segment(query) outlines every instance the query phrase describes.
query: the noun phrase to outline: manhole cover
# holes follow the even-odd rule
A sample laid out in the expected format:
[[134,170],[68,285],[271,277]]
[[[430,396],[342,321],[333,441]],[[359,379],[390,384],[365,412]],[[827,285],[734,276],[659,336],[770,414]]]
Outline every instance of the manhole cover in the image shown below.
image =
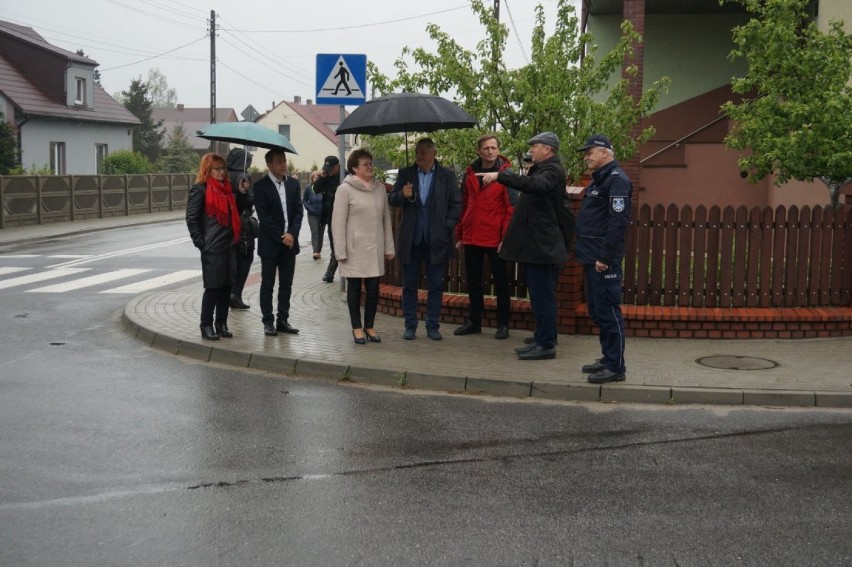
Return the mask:
[[699,364],[713,368],[733,370],[762,370],[771,369],[777,367],[778,363],[774,361],[756,357],[724,355],[715,355],[701,358],[697,360]]

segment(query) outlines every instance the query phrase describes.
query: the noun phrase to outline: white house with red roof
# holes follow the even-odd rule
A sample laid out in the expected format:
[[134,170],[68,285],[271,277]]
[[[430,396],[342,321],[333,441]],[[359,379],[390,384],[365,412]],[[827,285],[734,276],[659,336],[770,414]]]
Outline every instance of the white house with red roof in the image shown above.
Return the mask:
[[[258,117],[255,122],[270,128],[286,136],[297,151],[298,155],[288,155],[288,160],[297,171],[310,171],[321,167],[326,156],[339,154],[339,138],[334,132],[340,122],[339,107],[334,105],[316,105],[309,98],[304,105],[300,96],[295,96],[293,101],[282,101]],[[259,148],[253,152],[253,165],[261,170],[265,168],[265,149]],[[346,136],[346,157],[351,150],[351,136]]]

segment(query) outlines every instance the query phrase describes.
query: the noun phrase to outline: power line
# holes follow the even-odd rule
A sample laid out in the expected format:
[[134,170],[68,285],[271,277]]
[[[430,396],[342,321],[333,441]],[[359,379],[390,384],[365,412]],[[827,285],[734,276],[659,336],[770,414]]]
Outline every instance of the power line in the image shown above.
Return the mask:
[[330,28],[322,28],[306,30],[229,30],[226,31],[234,31],[244,33],[274,33],[295,34],[316,33],[320,32],[339,31],[384,25],[402,22],[441,14],[468,8],[468,4],[461,6],[427,13],[409,17],[372,23]]
[[[288,75],[271,66],[265,68],[279,74],[284,77],[295,81],[299,83],[313,88],[314,84],[306,82],[305,81],[291,75]],[[224,42],[253,60],[256,60],[256,57],[242,50],[241,48],[230,41],[223,37],[221,38]]]
[[116,0],[108,0],[106,1],[128,10],[162,21],[166,22],[186,28],[193,29],[197,29],[197,25],[192,25],[188,23],[180,21],[170,18],[123,3]]
[[[263,58],[266,59],[271,50],[248,36],[242,34],[245,40],[241,40],[229,30],[222,30],[227,34],[232,36],[235,40],[240,41],[249,48],[252,49]],[[313,79],[313,74],[310,72],[299,68],[282,59],[277,62],[292,72],[293,72],[301,75],[309,80]],[[230,24],[228,20],[222,18],[223,22]]]
[[531,63],[530,62],[521,39],[517,28],[512,15],[511,10],[508,4],[508,0],[503,0],[506,6],[509,17],[510,22],[519,46],[521,50],[523,56],[527,64]]
[[99,70],[103,72],[126,67],[147,61],[153,59],[158,58],[183,48],[194,44],[202,40],[208,39],[206,34],[199,38],[188,43],[174,48],[165,52],[133,62],[108,68]]

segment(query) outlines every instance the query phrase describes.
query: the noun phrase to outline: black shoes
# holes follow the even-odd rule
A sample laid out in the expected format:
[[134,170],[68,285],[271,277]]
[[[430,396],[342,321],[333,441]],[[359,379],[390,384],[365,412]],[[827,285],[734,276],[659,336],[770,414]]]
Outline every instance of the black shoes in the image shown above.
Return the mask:
[[527,350],[522,352],[518,353],[518,358],[521,360],[537,360],[554,359],[556,354],[555,348],[545,348],[540,345],[536,344]]
[[227,328],[227,323],[220,322],[215,323],[215,328],[218,335],[222,338],[233,338],[233,333],[229,331],[228,326]]
[[353,339],[355,344],[358,345],[365,345],[367,341],[365,336],[363,336],[359,337],[355,335],[355,330],[354,328],[352,332],[353,334]]
[[504,325],[499,325],[496,330],[494,338],[500,340],[509,338],[509,333],[508,326]]
[[289,324],[287,320],[278,320],[275,329],[276,331],[289,334],[299,334],[299,329],[293,327]]
[[202,339],[209,340],[219,340],[220,336],[215,332],[212,325],[207,325],[201,324],[200,327]]
[[626,377],[624,372],[620,373],[605,369],[593,374],[588,377],[588,382],[597,384],[601,384],[611,382],[617,382],[624,381]]
[[605,369],[605,365],[603,364],[602,359],[597,359],[594,363],[585,365],[581,367],[582,372],[588,374],[594,374],[599,372]]
[[368,342],[379,343],[382,341],[381,337],[376,334],[374,329],[370,329],[372,330],[373,334],[371,334],[364,329],[365,337]]
[[277,332],[275,327],[272,322],[268,322],[263,324],[264,330],[264,334],[268,336],[277,336]]
[[536,343],[533,342],[526,345],[527,346],[519,347],[514,349],[517,354],[520,354],[526,352],[530,350],[536,346]]
[[406,327],[402,337],[405,340],[414,340],[415,338],[416,328],[414,327]]
[[438,329],[434,328],[427,328],[427,337],[432,340],[442,340],[442,336]]
[[[535,340],[534,336],[530,337],[528,337],[524,339],[524,342],[527,344],[531,344],[536,341]],[[558,345],[558,337],[554,340],[554,344],[557,345]]]
[[478,333],[481,333],[481,325],[470,320],[466,320],[464,324],[454,330],[453,335],[466,335]]
[[242,296],[232,295],[230,301],[230,307],[233,309],[242,310],[246,310],[250,309],[250,305],[244,303],[241,297]]
[[323,276],[322,281],[326,283],[333,283],[334,279],[334,276],[327,273],[327,274]]

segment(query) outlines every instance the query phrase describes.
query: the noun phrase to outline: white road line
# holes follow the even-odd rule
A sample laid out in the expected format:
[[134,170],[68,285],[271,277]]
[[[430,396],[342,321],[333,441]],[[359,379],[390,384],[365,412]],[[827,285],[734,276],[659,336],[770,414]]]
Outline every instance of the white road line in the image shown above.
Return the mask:
[[153,249],[165,247],[181,243],[190,242],[190,237],[183,237],[177,239],[121,250],[110,252],[81,259],[74,260],[50,266],[50,268],[69,267],[97,261],[103,259],[115,257]]
[[201,275],[201,270],[181,270],[172,273],[145,280],[135,283],[102,291],[99,293],[124,294],[134,294],[178,282],[197,277]]
[[27,293],[60,293],[92,286],[136,275],[150,271],[150,269],[122,269],[91,276],[66,282],[29,290],[26,290]]
[[0,275],[10,274],[31,269],[27,267],[0,267]]
[[13,287],[42,281],[72,275],[89,270],[89,268],[66,268],[64,269],[55,269],[51,270],[18,277],[5,280],[0,280],[0,289],[4,289]]

